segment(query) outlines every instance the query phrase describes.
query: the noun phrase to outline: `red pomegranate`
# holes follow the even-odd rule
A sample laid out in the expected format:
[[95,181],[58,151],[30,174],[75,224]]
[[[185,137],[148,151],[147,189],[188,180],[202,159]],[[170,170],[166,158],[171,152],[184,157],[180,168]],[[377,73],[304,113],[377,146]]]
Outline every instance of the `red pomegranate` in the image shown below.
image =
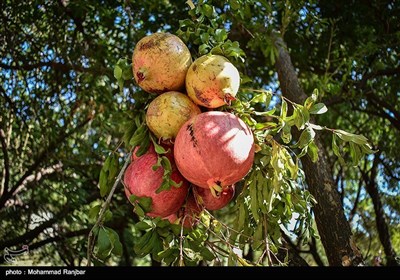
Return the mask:
[[155,171],[151,168],[157,163],[158,155],[153,151],[149,150],[147,153],[135,159],[127,168],[124,175],[125,193],[129,200],[131,194],[141,197],[152,197],[152,203],[150,212],[146,213],[149,217],[166,217],[177,212],[183,204],[187,195],[189,184],[182,176],[177,169],[171,155],[168,156],[170,160],[173,170],[170,178],[177,183],[183,182],[179,189],[173,186],[168,190],[162,191],[157,194],[156,190],[161,186],[164,170],[161,166]]
[[211,188],[220,189],[233,184],[239,181],[247,174],[251,167],[254,159],[254,142],[253,135],[250,129],[241,119],[230,113],[215,111],[209,111],[193,117],[183,125],[179,131],[175,141],[174,150],[174,156],[178,169],[185,178],[193,184],[203,188]]
[[160,94],[169,91],[179,90],[184,88],[187,70],[192,62],[190,51],[181,39],[174,34],[158,32],[144,37],[136,44],[132,57],[132,63],[134,79],[142,89],[147,92]]
[[192,192],[188,195],[187,199],[186,204],[182,207],[178,213],[178,218],[180,218],[180,223],[186,228],[192,229],[195,226],[199,223],[199,217],[204,207],[199,203],[196,200]]
[[193,189],[194,192],[198,202],[203,204],[205,209],[210,210],[217,210],[221,209],[227,205],[232,199],[234,195],[235,191],[234,185],[232,185],[225,188],[215,196],[212,193],[209,189],[202,188],[200,187],[194,186]]

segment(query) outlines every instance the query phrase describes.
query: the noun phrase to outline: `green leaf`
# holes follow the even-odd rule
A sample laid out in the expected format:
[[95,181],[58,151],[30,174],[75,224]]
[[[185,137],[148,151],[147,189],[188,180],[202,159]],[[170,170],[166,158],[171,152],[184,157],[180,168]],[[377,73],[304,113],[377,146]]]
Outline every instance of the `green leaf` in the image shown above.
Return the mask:
[[111,211],[108,209],[107,209],[104,215],[104,222],[110,221],[113,215]]
[[207,54],[208,51],[210,47],[208,44],[201,44],[199,47],[199,53],[200,55],[204,55]]
[[318,148],[314,142],[313,140],[308,146],[308,150],[307,152],[310,157],[311,161],[315,163],[316,161],[317,163],[318,157]]
[[101,208],[101,205],[100,204],[93,206],[89,211],[89,215],[88,213],[89,219],[94,220],[96,219],[99,212]]
[[144,197],[138,197],[138,200],[137,198],[138,203],[145,212],[150,212],[151,210],[152,202],[152,198],[150,197],[146,197],[142,196]]
[[122,76],[122,70],[120,66],[119,68],[118,64],[116,67],[115,65],[114,72],[114,77],[118,80],[120,80]]
[[339,129],[335,129],[334,131],[334,135],[335,134],[344,141],[351,142],[353,142],[360,145],[366,144],[368,143],[368,139],[362,135],[358,135],[347,132]]
[[227,33],[225,29],[217,29],[215,32],[215,37],[218,43],[219,42],[224,42],[227,38]]
[[305,100],[304,106],[306,109],[310,109],[317,100],[318,98],[318,89],[314,89],[313,94]]
[[308,126],[301,134],[299,140],[293,147],[297,147],[301,149],[302,149],[308,145],[314,139],[315,135],[315,134],[314,130],[310,127]]
[[101,171],[100,172],[99,185],[100,189],[100,193],[101,197],[103,197],[109,192],[108,181],[108,171],[105,170],[104,165]]
[[250,101],[251,104],[261,103],[267,105],[269,104],[272,97],[272,93],[269,91],[264,91],[260,93],[257,93]]
[[108,182],[111,183],[110,186],[114,183],[114,181],[119,169],[119,158],[117,154],[116,153],[112,153],[110,156],[111,158],[108,171],[109,171],[108,178]]
[[212,18],[214,13],[214,7],[210,5],[206,4],[205,4],[201,6],[202,13],[207,17],[210,18]]
[[122,77],[124,80],[131,80],[133,77],[133,73],[130,65],[129,64],[129,68],[126,68],[123,70]]
[[299,130],[304,128],[305,123],[303,114],[301,110],[301,109],[296,106],[295,105],[294,110],[292,117],[294,121],[294,123]]
[[256,184],[254,183],[257,181],[253,180],[249,186],[250,194],[250,200],[251,212],[256,222],[258,222],[260,218],[259,215],[258,211],[259,209],[258,201]]
[[212,261],[215,257],[213,253],[206,247],[203,247],[200,252],[200,254],[203,258],[204,260],[208,261]]
[[258,250],[261,245],[262,245],[264,241],[263,232],[263,222],[260,221],[257,225],[257,226],[253,235],[253,250]]
[[121,256],[122,254],[122,244],[120,241],[119,236],[117,232],[110,228],[106,228],[107,231],[109,235],[110,240],[112,244],[113,250],[112,248],[112,253],[118,256]]
[[170,161],[166,156],[162,156],[161,158],[161,162],[162,166],[164,169],[164,170],[168,171],[172,171],[172,167]]
[[100,259],[104,259],[108,257],[110,255],[113,248],[112,241],[111,243],[110,237],[107,231],[104,227],[99,228],[99,232],[97,242],[98,251],[97,254]]
[[240,4],[238,0],[230,0],[229,2],[229,6],[232,8],[230,9],[237,10],[240,8]]
[[320,103],[316,103],[318,104],[314,104],[309,110],[309,113],[312,114],[322,114],[328,111],[327,107],[324,105],[326,104]]
[[361,149],[363,153],[368,154],[372,154],[377,152],[374,150],[372,150],[372,148],[368,143],[366,144],[361,145]]
[[291,131],[291,127],[286,123],[282,130],[281,137],[281,138],[285,144],[287,144],[291,141],[292,137]]
[[239,210],[238,223],[238,227],[240,230],[244,227],[246,215],[246,212],[244,203],[241,203],[239,206]]
[[139,230],[146,230],[151,228],[151,224],[150,226],[147,222],[143,221],[139,221],[139,222],[135,224],[135,228]]
[[361,150],[360,146],[352,142],[349,143],[350,150],[350,154],[352,161],[353,166],[357,166],[363,155],[362,151]]
[[287,114],[288,107],[287,106],[287,102],[283,99],[282,98],[281,108],[280,117],[284,120],[286,118]]
[[163,191],[170,190],[171,186],[170,184],[170,180],[166,179],[163,179],[163,181],[161,185],[156,191],[157,194]]
[[200,38],[202,43],[208,46],[209,45],[207,45],[210,39],[210,35],[209,34],[205,32],[205,33],[200,34]]
[[337,144],[337,138],[336,134],[333,134],[332,141],[332,149],[335,155],[338,157],[340,164],[345,165],[344,159],[342,157],[340,153],[340,150]]
[[[146,254],[143,255],[143,250],[150,241],[151,237],[152,238],[154,231],[149,231],[140,237],[137,243],[135,243],[134,248],[135,253],[141,256],[143,256]],[[150,252],[151,248],[146,248],[147,251],[148,249],[148,253]]]
[[146,136],[147,136],[148,130],[147,126],[142,124],[135,132],[129,142],[130,145],[134,147],[139,146]]

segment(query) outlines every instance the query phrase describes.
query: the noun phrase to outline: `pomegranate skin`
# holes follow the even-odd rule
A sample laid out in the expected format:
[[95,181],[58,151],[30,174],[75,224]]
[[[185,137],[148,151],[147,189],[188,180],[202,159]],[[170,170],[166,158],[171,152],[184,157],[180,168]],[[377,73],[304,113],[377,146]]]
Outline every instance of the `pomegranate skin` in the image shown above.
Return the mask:
[[182,182],[182,185],[178,188],[171,186],[170,190],[162,191],[157,194],[156,190],[161,186],[164,170],[161,166],[155,171],[151,169],[157,162],[157,154],[151,151],[137,158],[129,165],[124,174],[125,193],[129,200],[129,198],[132,194],[139,197],[152,197],[152,203],[150,212],[146,213],[149,217],[166,217],[177,212],[183,204],[185,200],[189,187],[188,183],[182,176],[176,168],[174,161],[170,158],[171,163],[173,170],[170,178],[177,183]]
[[209,108],[216,108],[226,104],[230,104],[231,100],[234,100],[240,85],[240,75],[237,69],[226,57],[219,55],[204,55],[195,60],[190,66],[187,72],[185,83],[188,96],[197,104]]
[[150,103],[146,113],[146,122],[149,129],[154,133],[156,137],[163,140],[174,139],[182,125],[193,116],[201,113],[200,108],[185,94],[175,91],[169,91],[158,96]]
[[181,39],[175,35],[168,33],[158,32],[144,37],[138,41],[133,52],[132,59],[132,67],[134,79],[141,88],[146,92],[160,94],[169,91],[180,90],[184,88],[185,84],[186,73],[192,62],[190,51]]
[[199,222],[199,217],[204,208],[201,204],[197,202],[193,194],[194,193],[189,193],[186,203],[181,209],[178,213],[178,217],[180,218],[180,223],[186,228],[191,229],[196,226]]
[[254,140],[253,135],[250,129],[241,119],[230,113],[215,111],[209,111],[193,117],[181,127],[175,140],[174,151],[174,157],[178,168],[181,174],[189,181],[195,185],[204,188],[209,188],[217,185],[223,188],[227,186],[232,185],[241,180],[248,172],[253,164],[254,156]]
[[195,186],[194,185],[193,190],[198,201],[203,204],[205,209],[212,211],[215,210],[219,210],[225,207],[232,199],[235,193],[235,189],[234,185],[232,185],[225,188],[219,193],[217,197],[214,197],[209,189],[207,189]]

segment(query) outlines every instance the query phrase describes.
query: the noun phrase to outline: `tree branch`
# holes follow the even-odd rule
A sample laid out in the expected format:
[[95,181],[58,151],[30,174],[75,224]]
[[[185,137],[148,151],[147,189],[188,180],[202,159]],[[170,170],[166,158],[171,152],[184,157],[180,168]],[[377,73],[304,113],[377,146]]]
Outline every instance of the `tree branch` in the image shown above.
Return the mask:
[[6,64],[0,62],[0,68],[6,69],[9,70],[23,70],[30,71],[38,68],[45,67],[50,67],[56,70],[59,70],[64,72],[72,70],[79,72],[93,72],[93,69],[89,68],[87,68],[77,65],[64,64],[62,63],[51,61],[47,61],[49,62],[39,62],[31,64],[10,65]]
[[44,240],[39,241],[30,245],[29,246],[29,250],[34,250],[46,245],[50,243],[56,242],[70,238],[77,237],[82,235],[86,235],[90,230],[90,228],[86,228],[84,229],[79,230],[75,231],[72,231],[64,234],[60,234],[54,237],[48,238]]
[[18,187],[20,187],[27,178],[29,176],[40,166],[46,157],[48,153],[52,152],[62,143],[69,137],[75,133],[81,128],[85,126],[92,118],[88,118],[78,125],[71,131],[68,133],[63,133],[45,149],[39,154],[35,161],[13,186],[8,193],[4,193],[0,198],[0,209],[4,206],[7,200],[13,196]]
[[0,189],[0,196],[4,195],[4,194],[8,193],[9,182],[10,174],[10,166],[8,153],[7,149],[6,136],[3,129],[0,126],[0,139],[4,160],[4,167],[3,174],[2,185]]
[[94,243],[94,230],[100,226],[103,221],[104,216],[108,208],[111,201],[111,199],[116,189],[116,188],[122,179],[123,173],[124,175],[125,170],[130,162],[132,151],[130,151],[125,160],[125,162],[118,175],[106,200],[103,204],[100,210],[97,221],[93,227],[90,231],[88,238],[87,255],[87,266],[91,266],[91,260],[93,251]]
[[378,188],[376,184],[376,179],[378,172],[377,168],[379,160],[379,154],[376,154],[374,158],[373,165],[370,171],[370,176],[364,171],[360,169],[360,171],[365,182],[367,191],[371,198],[373,202],[375,215],[376,215],[376,224],[380,241],[384,249],[385,254],[387,259],[387,266],[400,266],[400,263],[396,259],[397,256],[392,244],[391,239],[389,228],[385,218],[384,208],[383,207]]
[[13,246],[19,244],[28,243],[35,238],[47,228],[51,227],[58,219],[58,215],[57,217],[53,217],[53,218],[44,222],[40,225],[22,235],[12,239],[8,240],[6,240],[0,243],[0,251],[7,247]]
[[[318,163],[313,163],[308,156],[302,157],[302,162],[306,176],[306,181],[310,192],[318,202],[315,206],[315,217],[319,233],[330,265],[335,266],[356,266],[363,262],[361,254],[357,249],[354,243],[349,223],[346,219],[337,189],[333,181],[332,175],[332,171],[329,166],[325,149],[322,143],[316,137],[315,142],[318,148]],[[301,87],[295,70],[283,39],[277,34],[272,34],[273,39],[278,52],[278,56],[275,64],[278,73],[278,77],[283,95],[289,99],[299,104],[303,103],[307,97]],[[294,130],[293,133],[295,137],[299,138],[300,134],[299,130]]]

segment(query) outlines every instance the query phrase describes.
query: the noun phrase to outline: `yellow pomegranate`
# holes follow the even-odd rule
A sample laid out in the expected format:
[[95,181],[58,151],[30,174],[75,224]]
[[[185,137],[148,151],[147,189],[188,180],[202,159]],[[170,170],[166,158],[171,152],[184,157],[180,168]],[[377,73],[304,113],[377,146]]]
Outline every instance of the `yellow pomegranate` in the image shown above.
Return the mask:
[[237,69],[228,59],[223,56],[217,55],[204,55],[195,60],[191,65],[186,76],[186,89],[189,97],[197,104],[209,108],[216,108],[226,104],[229,104],[231,100],[235,99],[240,83],[240,76]]
[[185,84],[185,79],[187,71],[192,61],[190,51],[181,39],[175,35],[168,33],[163,33],[159,32],[143,37],[136,45],[132,57],[134,78],[138,85],[146,92],[159,94],[164,92],[183,89]]
[[169,91],[158,96],[150,103],[146,113],[146,123],[150,130],[159,138],[165,140],[170,139],[174,139],[182,125],[193,116],[200,114],[201,112],[198,106],[192,102],[192,100],[186,95],[182,93],[174,91]]

